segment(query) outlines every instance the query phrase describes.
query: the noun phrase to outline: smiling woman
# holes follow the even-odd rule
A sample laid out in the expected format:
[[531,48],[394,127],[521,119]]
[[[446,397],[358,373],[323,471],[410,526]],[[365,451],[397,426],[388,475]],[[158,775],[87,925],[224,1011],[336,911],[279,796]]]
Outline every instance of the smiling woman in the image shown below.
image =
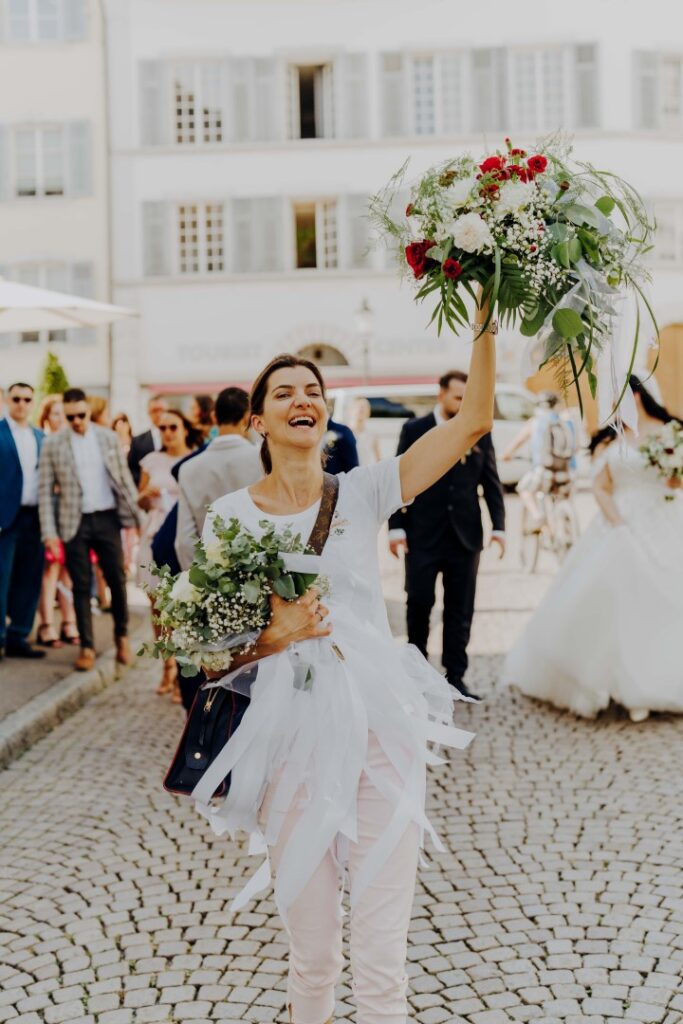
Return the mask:
[[[443,849],[424,811],[427,764],[437,762],[431,743],[464,748],[473,736],[452,726],[453,706],[459,695],[413,648],[396,645],[389,629],[379,570],[376,533],[389,515],[441,477],[491,426],[495,375],[493,335],[478,327],[468,388],[459,415],[426,434],[404,455],[340,474],[337,506],[322,555],[298,554],[297,567],[329,580],[324,607],[316,597],[311,605],[272,601],[272,620],[237,670],[217,684],[240,691],[242,665],[257,663],[249,707],[223,752],[231,766],[231,789],[221,805],[198,803],[218,834],[247,829],[257,849],[270,849],[266,861],[232,905],[238,910],[269,881],[271,859],[276,872],[275,901],[290,935],[289,1018],[298,1024],[331,1020],[335,985],[342,967],[342,868],[348,867],[351,902],[351,959],[359,1024],[405,1021],[407,939],[420,841],[426,829],[439,849]],[[323,492],[321,446],[328,420],[324,382],[315,364],[285,354],[272,361],[258,377],[252,392],[252,425],[263,437],[262,457],[267,476],[250,488],[228,494],[212,505],[204,530],[204,542],[211,541],[214,516],[226,521],[235,518],[257,538],[271,523],[306,538],[316,522]],[[487,309],[476,312],[480,326],[486,321]],[[298,685],[303,669],[310,686]]]

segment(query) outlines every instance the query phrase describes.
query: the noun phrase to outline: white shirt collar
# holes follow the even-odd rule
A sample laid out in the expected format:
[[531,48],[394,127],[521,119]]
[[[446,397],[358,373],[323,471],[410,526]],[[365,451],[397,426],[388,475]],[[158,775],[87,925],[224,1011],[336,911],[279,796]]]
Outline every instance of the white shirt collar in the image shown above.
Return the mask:
[[155,451],[160,451],[162,447],[161,433],[158,427],[152,424],[151,429],[151,433]]
[[6,418],[11,430],[14,432],[17,431],[26,430],[30,431],[32,426],[28,423],[21,424],[16,422],[12,416],[8,415]]
[[436,403],[433,413],[437,426],[449,421],[443,416],[440,405]]

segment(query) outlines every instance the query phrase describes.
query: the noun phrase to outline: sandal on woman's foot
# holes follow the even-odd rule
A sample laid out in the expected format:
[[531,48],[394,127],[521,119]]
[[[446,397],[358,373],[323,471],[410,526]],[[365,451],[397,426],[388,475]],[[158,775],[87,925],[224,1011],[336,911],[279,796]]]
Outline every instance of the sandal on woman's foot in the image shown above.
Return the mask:
[[164,695],[172,692],[177,678],[177,668],[174,662],[172,665],[165,665],[162,678],[156,690],[157,695]]
[[[62,641],[56,634],[53,626],[49,624],[42,624],[38,627],[37,644],[40,646],[54,649],[58,649],[63,646]],[[48,637],[48,633],[53,634]]]
[[174,682],[171,700],[172,704],[181,705],[182,703],[182,695],[179,682],[177,676]]
[[[62,625],[60,636],[61,640],[65,643],[74,646],[80,646],[80,638],[76,624],[67,623]],[[68,634],[67,629],[74,630],[76,631]]]

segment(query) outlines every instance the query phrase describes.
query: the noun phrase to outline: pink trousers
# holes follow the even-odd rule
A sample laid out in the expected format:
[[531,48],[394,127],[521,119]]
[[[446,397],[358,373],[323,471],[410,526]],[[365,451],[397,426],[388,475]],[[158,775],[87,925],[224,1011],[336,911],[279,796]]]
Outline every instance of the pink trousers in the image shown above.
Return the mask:
[[[408,932],[414,893],[418,853],[418,828],[413,823],[408,828],[372,884],[364,890],[350,916],[350,956],[353,988],[357,1010],[357,1024],[405,1024],[407,1017],[407,984],[406,961]],[[288,998],[294,1024],[324,1024],[332,1017],[335,1004],[334,989],[343,968],[342,939],[342,889],[339,867],[329,850],[301,895],[289,909],[290,940]],[[350,844],[348,868],[351,884],[368,851],[390,821],[394,807],[377,790],[363,772],[358,791],[358,843]],[[372,733],[369,738],[368,762],[371,769],[397,782],[398,777]],[[271,851],[272,866],[277,870],[281,853],[299,817],[299,794],[284,822],[277,845]],[[264,811],[269,806],[272,786],[264,802]]]

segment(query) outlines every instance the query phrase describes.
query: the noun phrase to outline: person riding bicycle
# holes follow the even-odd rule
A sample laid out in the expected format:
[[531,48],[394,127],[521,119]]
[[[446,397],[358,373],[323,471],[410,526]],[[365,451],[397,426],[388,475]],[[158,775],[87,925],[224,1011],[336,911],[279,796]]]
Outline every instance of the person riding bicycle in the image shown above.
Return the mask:
[[523,503],[531,515],[535,531],[541,528],[543,518],[537,495],[569,491],[571,486],[571,474],[576,464],[577,439],[574,425],[570,418],[562,415],[558,409],[560,398],[555,392],[545,391],[539,395],[535,415],[524,427],[503,454],[503,461],[509,461],[515,452],[526,443],[530,442],[532,467],[520,480],[517,489]]

